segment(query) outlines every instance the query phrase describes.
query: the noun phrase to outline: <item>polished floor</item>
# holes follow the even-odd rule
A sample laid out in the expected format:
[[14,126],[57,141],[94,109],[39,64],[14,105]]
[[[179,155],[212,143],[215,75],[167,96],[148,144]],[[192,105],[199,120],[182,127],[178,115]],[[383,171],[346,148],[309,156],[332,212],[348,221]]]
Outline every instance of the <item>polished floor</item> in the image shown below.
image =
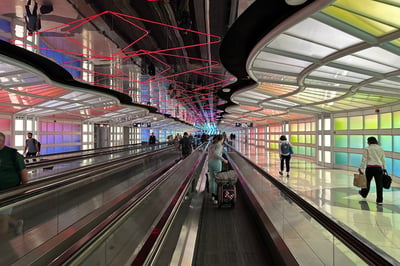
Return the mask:
[[253,147],[250,150],[248,146],[236,144],[237,149],[267,172],[281,181],[286,184],[304,198],[308,200],[331,217],[355,232],[368,241],[394,258],[400,263],[400,182],[394,178],[391,189],[385,189],[383,194],[384,200],[382,206],[376,206],[376,193],[374,180],[371,183],[371,191],[366,199],[362,199],[358,193],[358,189],[352,185],[354,172],[340,169],[329,169],[319,166],[313,161],[298,157],[294,154],[291,161],[290,177],[288,178],[285,173],[282,177],[279,173],[280,162],[278,154],[273,152],[266,152],[265,149]]

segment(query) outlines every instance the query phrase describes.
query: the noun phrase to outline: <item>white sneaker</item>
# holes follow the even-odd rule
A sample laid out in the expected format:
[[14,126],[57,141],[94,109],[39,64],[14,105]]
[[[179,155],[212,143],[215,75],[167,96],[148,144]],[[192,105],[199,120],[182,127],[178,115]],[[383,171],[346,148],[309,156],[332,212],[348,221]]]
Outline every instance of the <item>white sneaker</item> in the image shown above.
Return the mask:
[[213,200],[213,204],[216,205],[218,204],[218,201],[217,200]]
[[20,219],[19,221],[18,219],[15,229],[15,233],[16,235],[20,235],[24,233],[23,232],[24,221]]

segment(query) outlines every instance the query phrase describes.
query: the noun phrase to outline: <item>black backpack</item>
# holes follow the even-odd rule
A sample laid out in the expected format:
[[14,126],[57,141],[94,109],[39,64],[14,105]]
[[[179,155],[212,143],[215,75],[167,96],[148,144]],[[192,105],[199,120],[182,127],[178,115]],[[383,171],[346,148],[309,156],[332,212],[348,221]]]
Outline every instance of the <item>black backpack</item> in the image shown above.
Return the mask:
[[288,154],[292,153],[290,151],[290,147],[289,143],[282,143],[281,146],[281,153],[284,154]]

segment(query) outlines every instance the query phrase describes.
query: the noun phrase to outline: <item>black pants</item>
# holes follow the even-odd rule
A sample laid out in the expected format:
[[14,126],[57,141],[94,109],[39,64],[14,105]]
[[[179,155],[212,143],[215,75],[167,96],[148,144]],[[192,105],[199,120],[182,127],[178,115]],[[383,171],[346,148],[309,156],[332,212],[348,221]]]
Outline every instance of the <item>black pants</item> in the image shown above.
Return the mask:
[[283,171],[284,167],[284,162],[286,165],[286,172],[289,172],[290,170],[290,163],[291,155],[281,155],[280,170]]
[[365,173],[367,181],[367,188],[365,188],[361,189],[361,193],[365,198],[368,194],[370,190],[370,184],[373,177],[374,177],[376,186],[376,190],[377,194],[376,202],[382,202],[383,200],[383,187],[382,183],[383,177],[383,169],[380,167],[367,167]]
[[27,154],[26,152],[26,157],[34,157],[38,154],[35,152],[28,152]]

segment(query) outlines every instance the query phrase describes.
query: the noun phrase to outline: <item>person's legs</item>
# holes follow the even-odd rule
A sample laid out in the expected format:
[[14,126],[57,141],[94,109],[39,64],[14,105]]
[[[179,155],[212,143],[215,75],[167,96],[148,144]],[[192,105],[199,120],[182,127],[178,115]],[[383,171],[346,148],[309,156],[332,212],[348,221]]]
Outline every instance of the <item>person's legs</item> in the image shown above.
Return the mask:
[[209,171],[209,175],[210,181],[209,179],[210,187],[210,192],[216,196],[217,194],[217,184],[215,180],[215,173],[220,172],[222,168],[222,164],[221,161],[217,160],[211,160],[213,161],[209,161],[208,165]]
[[282,175],[283,173],[282,174],[284,167],[284,157],[282,156],[280,156],[280,169],[279,174]]
[[285,156],[286,171],[288,174],[290,171],[290,162],[291,156],[289,155],[287,156]]
[[373,172],[374,170],[374,176],[376,187],[377,195],[376,202],[378,203],[382,203],[383,201],[383,172],[382,168],[378,167],[374,167]]
[[38,6],[37,2],[35,1],[33,10],[32,14],[33,16],[37,16],[37,12]]
[[361,196],[365,198],[368,194],[370,190],[370,185],[373,175],[373,171],[371,167],[367,167],[365,172],[367,183],[367,188],[362,188],[359,193],[360,193]]
[[27,5],[25,7],[27,17],[31,17],[32,15],[31,11],[30,10],[30,2],[32,1],[28,0]]

